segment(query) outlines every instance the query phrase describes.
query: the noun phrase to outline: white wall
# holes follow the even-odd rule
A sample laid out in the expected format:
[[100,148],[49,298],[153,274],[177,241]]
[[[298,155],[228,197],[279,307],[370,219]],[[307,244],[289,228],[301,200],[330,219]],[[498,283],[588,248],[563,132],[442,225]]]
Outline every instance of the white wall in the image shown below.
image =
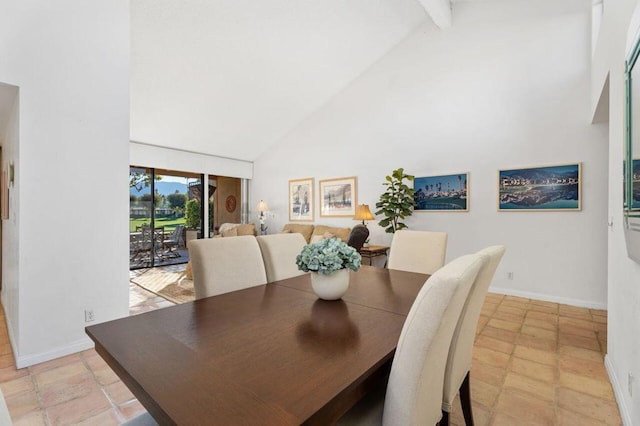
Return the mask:
[[20,87],[18,134],[19,158],[16,163],[17,179],[14,192],[19,205],[13,207],[18,230],[15,234],[3,236],[4,250],[16,250],[18,262],[17,282],[4,283],[18,292],[17,297],[2,295],[18,368],[92,346],[84,331],[84,308],[93,308],[98,322],[128,314],[127,238],[129,119],[129,2],[125,0],[102,2],[94,0],[65,0],[54,3],[38,0],[28,2],[1,1],[0,6],[0,81]]
[[[638,0],[605,1],[603,20],[593,62],[594,72],[592,82],[594,94],[599,94],[608,73],[610,86],[609,125],[609,216],[614,221],[608,237],[608,343],[606,363],[625,425],[640,424],[640,338],[640,266],[629,259],[627,255],[623,229],[623,204],[622,181],[623,152],[622,145],[625,137],[624,122],[624,66],[628,34],[635,35],[640,28],[640,21],[629,27],[633,9]],[[632,383],[632,396],[628,389],[628,376],[629,372],[636,378]],[[597,102],[597,96],[591,102]]]
[[151,145],[132,141],[130,144],[130,165],[165,169],[170,170],[192,172],[231,177],[251,179],[253,172],[253,163],[251,162],[192,152],[183,150]]
[[[273,210],[269,229],[279,229],[287,220],[287,180],[312,176],[318,179],[356,175],[358,179],[358,202],[374,205],[383,189],[384,176],[399,166],[417,176],[470,172],[470,213],[415,213],[407,222],[411,229],[443,230],[449,233],[448,259],[497,243],[507,244],[507,252],[492,287],[501,291],[586,306],[606,307],[606,247],[607,163],[606,126],[590,124],[589,76],[591,3],[587,0],[539,1],[506,1],[455,3],[453,28],[441,32],[428,22],[411,35],[372,68],[255,162],[251,207],[263,198]],[[497,169],[504,168],[573,162],[583,162],[583,210],[579,212],[496,212]],[[387,244],[391,237],[372,222],[372,242]],[[349,219],[327,219],[316,216],[316,222],[352,226],[356,223]],[[507,272],[514,272],[514,280],[507,280]]]

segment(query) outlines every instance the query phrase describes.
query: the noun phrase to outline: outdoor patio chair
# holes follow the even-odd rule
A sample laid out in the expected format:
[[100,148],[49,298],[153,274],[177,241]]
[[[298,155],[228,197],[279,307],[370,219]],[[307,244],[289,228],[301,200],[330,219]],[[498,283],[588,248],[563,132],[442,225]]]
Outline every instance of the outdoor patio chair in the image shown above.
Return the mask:
[[171,234],[167,238],[163,240],[163,244],[166,251],[164,254],[165,257],[171,257],[175,258],[177,257],[181,257],[181,255],[176,249],[180,247],[184,247],[184,239],[183,237],[185,225],[177,225]]

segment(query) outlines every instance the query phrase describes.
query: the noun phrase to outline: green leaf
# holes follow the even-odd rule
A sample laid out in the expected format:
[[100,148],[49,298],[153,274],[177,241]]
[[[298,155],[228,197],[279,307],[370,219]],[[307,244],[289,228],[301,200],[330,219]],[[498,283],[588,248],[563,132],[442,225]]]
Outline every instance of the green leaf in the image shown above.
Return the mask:
[[414,180],[414,176],[404,173],[404,168],[399,168],[392,171],[391,175],[386,176],[383,185],[387,188],[380,196],[379,201],[375,204],[376,210],[375,215],[384,215],[385,218],[378,223],[381,227],[385,227],[385,232],[389,233],[393,233],[397,230],[407,228],[404,223],[399,222],[399,219],[404,219],[413,213],[415,191],[412,185],[407,185],[404,181],[406,180],[410,182]]

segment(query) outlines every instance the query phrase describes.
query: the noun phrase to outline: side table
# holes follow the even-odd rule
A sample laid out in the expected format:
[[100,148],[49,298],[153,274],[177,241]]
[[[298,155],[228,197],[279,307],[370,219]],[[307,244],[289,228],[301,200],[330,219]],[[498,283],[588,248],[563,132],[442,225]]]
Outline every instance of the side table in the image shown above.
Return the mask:
[[[373,264],[372,263],[372,259],[379,256],[387,256],[387,252],[389,248],[388,246],[376,245],[368,245],[370,246],[360,248],[360,253],[363,258],[369,258],[369,265]],[[385,265],[386,267],[386,260]]]

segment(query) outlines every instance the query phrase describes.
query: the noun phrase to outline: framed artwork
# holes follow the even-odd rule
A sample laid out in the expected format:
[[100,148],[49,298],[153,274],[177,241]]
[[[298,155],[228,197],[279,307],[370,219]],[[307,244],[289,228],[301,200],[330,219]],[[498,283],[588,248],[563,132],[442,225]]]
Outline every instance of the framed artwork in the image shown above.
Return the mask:
[[354,217],[357,204],[357,177],[343,177],[345,178],[328,179],[319,181],[320,203],[320,216],[327,217]]
[[314,182],[314,178],[303,178],[305,179],[289,180],[289,221],[313,221],[314,217],[313,202],[314,198],[313,194]]
[[569,164],[502,170],[498,170],[498,211],[581,211],[581,163]]
[[465,212],[469,210],[468,185],[469,177],[469,173],[454,174],[414,178],[414,199],[415,203],[414,212],[441,211]]

